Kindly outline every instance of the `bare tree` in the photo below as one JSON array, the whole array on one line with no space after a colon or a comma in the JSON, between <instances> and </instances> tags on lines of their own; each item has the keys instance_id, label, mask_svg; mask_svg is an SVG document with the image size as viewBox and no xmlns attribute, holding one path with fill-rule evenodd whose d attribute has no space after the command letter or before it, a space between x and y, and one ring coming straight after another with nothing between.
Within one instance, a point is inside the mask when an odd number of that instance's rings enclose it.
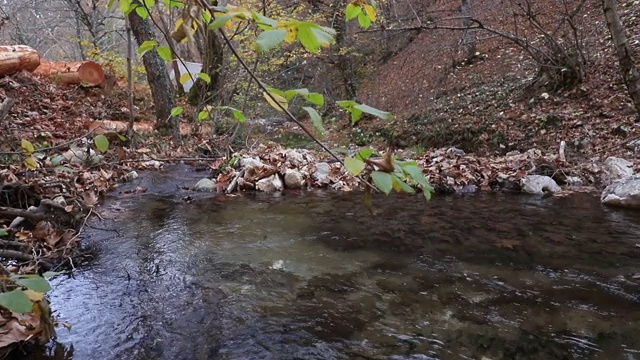
<instances>
[{"instance_id":1,"label":"bare tree","mask_svg":"<svg viewBox=\"0 0 640 360\"><path fill-rule=\"evenodd\" d=\"M463 17L463 26L468 29L464 32L462 40L465 51L465 58L468 60L474 58L476 55L476 44L473 32L474 31L470 29L473 24L471 20L474 16L472 5L472 0L462 0L461 10Z\"/></svg>"},{"instance_id":2,"label":"bare tree","mask_svg":"<svg viewBox=\"0 0 640 360\"><path fill-rule=\"evenodd\" d=\"M175 92L170 79L164 62L155 49L145 53L142 58L146 71L148 83L150 87L153 99L157 120L157 125L158 129L170 130L173 139L176 143L180 141L180 135L178 118L171 115L172 110L175 106ZM132 32L139 46L146 41L156 40L154 32L149 20L141 18L135 11L131 11L128 16Z\"/></svg>"},{"instance_id":3,"label":"bare tree","mask_svg":"<svg viewBox=\"0 0 640 360\"><path fill-rule=\"evenodd\" d=\"M624 27L616 10L616 0L602 0L603 11L606 18L608 27L617 53L623 79L627 87L630 96L640 116L640 77L630 48L628 43L628 39L625 33Z\"/></svg>"}]
</instances>

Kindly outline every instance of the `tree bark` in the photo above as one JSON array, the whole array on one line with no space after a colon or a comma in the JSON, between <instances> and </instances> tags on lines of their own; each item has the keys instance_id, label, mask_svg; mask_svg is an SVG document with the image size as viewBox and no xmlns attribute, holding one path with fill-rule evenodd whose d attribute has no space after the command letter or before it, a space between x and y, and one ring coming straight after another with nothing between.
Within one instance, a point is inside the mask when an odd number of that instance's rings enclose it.
<instances>
[{"instance_id":1,"label":"tree bark","mask_svg":"<svg viewBox=\"0 0 640 360\"><path fill-rule=\"evenodd\" d=\"M468 29L463 33L463 45L465 49L465 56L467 60L474 58L476 53L476 45L475 40L473 34L473 30L469 29L473 24L471 20L474 16L472 7L471 0L462 0L461 10L463 17L463 26Z\"/></svg>"},{"instance_id":2,"label":"tree bark","mask_svg":"<svg viewBox=\"0 0 640 360\"><path fill-rule=\"evenodd\" d=\"M155 49L145 53L143 56L143 63L145 67L147 78L151 91L155 108L157 120L157 128L170 131L173 139L176 143L180 142L179 122L177 117L171 116L171 112L175 105L175 92L170 79L164 62ZM141 18L134 10L128 16L132 32L137 41L138 45L150 40L156 40L149 20Z\"/></svg>"},{"instance_id":3,"label":"tree bark","mask_svg":"<svg viewBox=\"0 0 640 360\"><path fill-rule=\"evenodd\" d=\"M636 67L624 28L615 7L617 2L614 0L602 0L602 4L604 13L611 36L613 42L617 53L623 79L627 87L630 96L640 116L640 76Z\"/></svg>"},{"instance_id":4,"label":"tree bark","mask_svg":"<svg viewBox=\"0 0 640 360\"><path fill-rule=\"evenodd\" d=\"M198 77L194 85L190 90L188 96L189 101L192 105L196 105L206 99L208 103L214 101L220 98L219 90L221 89L221 79L224 57L222 40L218 34L218 30L208 30L204 27L203 33L205 47L201 52L203 63L202 72L208 74L210 78L210 82L208 83ZM209 1L212 6L218 6L218 1Z\"/></svg>"}]
</instances>

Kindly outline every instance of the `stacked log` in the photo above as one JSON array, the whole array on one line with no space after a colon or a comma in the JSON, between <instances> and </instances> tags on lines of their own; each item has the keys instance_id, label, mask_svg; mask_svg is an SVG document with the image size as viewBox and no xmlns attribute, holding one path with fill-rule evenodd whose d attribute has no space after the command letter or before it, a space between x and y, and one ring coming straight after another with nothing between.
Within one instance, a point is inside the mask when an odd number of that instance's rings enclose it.
<instances>
[{"instance_id":1,"label":"stacked log","mask_svg":"<svg viewBox=\"0 0 640 360\"><path fill-rule=\"evenodd\" d=\"M53 78L54 80L64 84L75 85L96 86L102 84L105 80L105 75L102 66L93 61L67 62L52 62L41 59L37 51L29 46L21 45L15 45L13 46L0 46L0 77L12 75L21 71L28 71L40 75Z\"/></svg>"},{"instance_id":2,"label":"stacked log","mask_svg":"<svg viewBox=\"0 0 640 360\"><path fill-rule=\"evenodd\" d=\"M34 70L34 73L37 74L53 78L61 83L71 85L77 85L96 86L101 84L105 79L105 75L101 65L93 61L71 62L56 62L42 61L39 67Z\"/></svg>"}]
</instances>

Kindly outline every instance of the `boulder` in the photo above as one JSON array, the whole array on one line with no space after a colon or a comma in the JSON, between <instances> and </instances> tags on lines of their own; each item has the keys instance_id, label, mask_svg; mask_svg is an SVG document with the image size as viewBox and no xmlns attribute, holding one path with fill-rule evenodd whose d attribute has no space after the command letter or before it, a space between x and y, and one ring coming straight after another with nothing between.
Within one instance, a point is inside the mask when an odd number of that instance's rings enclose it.
<instances>
[{"instance_id":1,"label":"boulder","mask_svg":"<svg viewBox=\"0 0 640 360\"><path fill-rule=\"evenodd\" d=\"M633 163L627 160L621 158L613 157L608 157L604 162L603 168L605 175L603 180L607 183L611 183L617 180L625 178L633 175L633 168L632 170Z\"/></svg>"},{"instance_id":2,"label":"boulder","mask_svg":"<svg viewBox=\"0 0 640 360\"><path fill-rule=\"evenodd\" d=\"M601 196L601 202L606 205L640 209L640 175L634 175L618 180L605 188Z\"/></svg>"},{"instance_id":3,"label":"boulder","mask_svg":"<svg viewBox=\"0 0 640 360\"><path fill-rule=\"evenodd\" d=\"M197 191L215 191L216 187L216 183L212 180L207 178L203 178L197 182L194 188Z\"/></svg>"},{"instance_id":4,"label":"boulder","mask_svg":"<svg viewBox=\"0 0 640 360\"><path fill-rule=\"evenodd\" d=\"M264 178L260 180L256 183L256 190L266 192L270 192L283 191L284 185L278 174L274 174L274 175Z\"/></svg>"},{"instance_id":5,"label":"boulder","mask_svg":"<svg viewBox=\"0 0 640 360\"><path fill-rule=\"evenodd\" d=\"M330 181L329 176L331 169L330 165L328 163L324 162L320 162L316 164L316 169L314 173L313 174L314 179L318 182L317 183L322 185L324 184L328 184Z\"/></svg>"},{"instance_id":6,"label":"boulder","mask_svg":"<svg viewBox=\"0 0 640 360\"><path fill-rule=\"evenodd\" d=\"M521 181L521 191L532 194L539 194L537 195L548 193L546 192L555 193L561 191L561 188L557 184L551 177L539 175L526 175Z\"/></svg>"},{"instance_id":7,"label":"boulder","mask_svg":"<svg viewBox=\"0 0 640 360\"><path fill-rule=\"evenodd\" d=\"M284 175L284 182L286 187L292 189L299 189L303 187L305 182L303 175L299 171L291 169L286 169Z\"/></svg>"},{"instance_id":8,"label":"boulder","mask_svg":"<svg viewBox=\"0 0 640 360\"><path fill-rule=\"evenodd\" d=\"M307 165L314 160L312 155L310 154L308 150L300 149L291 149L286 151L285 156L290 165L298 169L303 167Z\"/></svg>"}]
</instances>

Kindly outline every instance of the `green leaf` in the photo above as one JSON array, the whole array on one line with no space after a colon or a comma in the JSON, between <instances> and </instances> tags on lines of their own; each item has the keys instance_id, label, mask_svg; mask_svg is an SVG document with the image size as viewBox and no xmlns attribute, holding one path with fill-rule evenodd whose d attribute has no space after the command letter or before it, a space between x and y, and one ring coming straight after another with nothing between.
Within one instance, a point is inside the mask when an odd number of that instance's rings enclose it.
<instances>
[{"instance_id":1,"label":"green leaf","mask_svg":"<svg viewBox=\"0 0 640 360\"><path fill-rule=\"evenodd\" d=\"M255 20L259 27L260 27L264 30L275 29L278 25L278 21L267 17L263 15L258 12L253 12L252 15L253 19Z\"/></svg>"},{"instance_id":2,"label":"green leaf","mask_svg":"<svg viewBox=\"0 0 640 360\"><path fill-rule=\"evenodd\" d=\"M284 91L284 95L287 100L290 101L297 95L301 95L301 96L305 97L309 95L309 93L308 89L304 88L300 89L290 90Z\"/></svg>"},{"instance_id":3,"label":"green leaf","mask_svg":"<svg viewBox=\"0 0 640 360\"><path fill-rule=\"evenodd\" d=\"M393 187L392 178L391 174L386 172L378 171L372 171L372 178L375 185L379 190L388 195L391 191Z\"/></svg>"},{"instance_id":4,"label":"green leaf","mask_svg":"<svg viewBox=\"0 0 640 360\"><path fill-rule=\"evenodd\" d=\"M263 32L257 37L256 42L256 46L259 52L266 52L276 47L281 44L284 40L287 34L287 30L283 29L279 29L275 30L268 30Z\"/></svg>"},{"instance_id":5,"label":"green leaf","mask_svg":"<svg viewBox=\"0 0 640 360\"><path fill-rule=\"evenodd\" d=\"M392 114L372 107L364 104L358 104L353 107L371 115L378 117L385 120L389 120L393 118Z\"/></svg>"},{"instance_id":6,"label":"green leaf","mask_svg":"<svg viewBox=\"0 0 640 360\"><path fill-rule=\"evenodd\" d=\"M351 100L342 100L340 101L336 101L336 105L337 104L344 109L348 110L348 111L356 105L358 104L355 101Z\"/></svg>"},{"instance_id":7,"label":"green leaf","mask_svg":"<svg viewBox=\"0 0 640 360\"><path fill-rule=\"evenodd\" d=\"M239 110L235 109L231 109L233 115L235 119L242 123L246 122L246 118L244 114Z\"/></svg>"},{"instance_id":8,"label":"green leaf","mask_svg":"<svg viewBox=\"0 0 640 360\"><path fill-rule=\"evenodd\" d=\"M37 168L37 163L34 157L32 156L28 156L30 157L25 158L24 162L23 162L25 167L29 169L33 170Z\"/></svg>"},{"instance_id":9,"label":"green leaf","mask_svg":"<svg viewBox=\"0 0 640 360\"><path fill-rule=\"evenodd\" d=\"M209 111L205 110L203 110L198 113L198 121L202 122L202 121L206 120L209 116Z\"/></svg>"},{"instance_id":10,"label":"green leaf","mask_svg":"<svg viewBox=\"0 0 640 360\"><path fill-rule=\"evenodd\" d=\"M362 28L367 29L371 26L371 20L368 15L364 12L361 12L358 16L358 22Z\"/></svg>"},{"instance_id":11,"label":"green leaf","mask_svg":"<svg viewBox=\"0 0 640 360\"><path fill-rule=\"evenodd\" d=\"M160 46L156 48L156 50L161 58L165 61L170 61L171 59L171 50L169 47L165 46Z\"/></svg>"},{"instance_id":12,"label":"green leaf","mask_svg":"<svg viewBox=\"0 0 640 360\"><path fill-rule=\"evenodd\" d=\"M217 16L214 21L210 24L209 23L209 28L210 30L214 30L218 29L222 27L230 20L234 17L234 14L225 14L223 15Z\"/></svg>"},{"instance_id":13,"label":"green leaf","mask_svg":"<svg viewBox=\"0 0 640 360\"><path fill-rule=\"evenodd\" d=\"M417 183L422 186L429 186L428 182L424 176L423 171L417 166L412 165L408 166L403 166L403 169L411 178L413 180Z\"/></svg>"},{"instance_id":14,"label":"green leaf","mask_svg":"<svg viewBox=\"0 0 640 360\"><path fill-rule=\"evenodd\" d=\"M351 114L351 118L352 124L355 124L360 121L361 118L363 114L363 112L355 107L350 110Z\"/></svg>"},{"instance_id":15,"label":"green leaf","mask_svg":"<svg viewBox=\"0 0 640 360\"><path fill-rule=\"evenodd\" d=\"M246 116L239 110L235 108L228 106L220 106L216 108L222 110L230 110L235 119L242 123L246 121Z\"/></svg>"},{"instance_id":16,"label":"green leaf","mask_svg":"<svg viewBox=\"0 0 640 360\"><path fill-rule=\"evenodd\" d=\"M198 74L198 78L202 79L205 83L209 84L211 83L211 79L209 75L206 73L201 72Z\"/></svg>"},{"instance_id":17,"label":"green leaf","mask_svg":"<svg viewBox=\"0 0 640 360\"><path fill-rule=\"evenodd\" d=\"M102 153L108 152L107 151L109 147L109 141L107 137L103 135L98 135L94 138L94 142L95 144L97 149Z\"/></svg>"},{"instance_id":18,"label":"green leaf","mask_svg":"<svg viewBox=\"0 0 640 360\"><path fill-rule=\"evenodd\" d=\"M132 0L119 0L119 9L121 13L128 14L132 9Z\"/></svg>"},{"instance_id":19,"label":"green leaf","mask_svg":"<svg viewBox=\"0 0 640 360\"><path fill-rule=\"evenodd\" d=\"M147 19L149 15L149 14L146 8L141 6L139 6L135 8L136 13L143 19Z\"/></svg>"},{"instance_id":20,"label":"green leaf","mask_svg":"<svg viewBox=\"0 0 640 360\"><path fill-rule=\"evenodd\" d=\"M0 229L0 237L5 237L9 235L9 234L6 229Z\"/></svg>"},{"instance_id":21,"label":"green leaf","mask_svg":"<svg viewBox=\"0 0 640 360\"><path fill-rule=\"evenodd\" d=\"M285 97L276 93L272 91L269 96L268 92L263 92L263 96L272 107L277 110L282 112L283 110L288 108L288 103Z\"/></svg>"},{"instance_id":22,"label":"green leaf","mask_svg":"<svg viewBox=\"0 0 640 360\"><path fill-rule=\"evenodd\" d=\"M146 5L144 6L150 9L156 4L156 0L143 0L143 4Z\"/></svg>"},{"instance_id":23,"label":"green leaf","mask_svg":"<svg viewBox=\"0 0 640 360\"><path fill-rule=\"evenodd\" d=\"M395 174L392 174L393 187L398 191L400 191L411 194L415 194L415 190L404 181Z\"/></svg>"},{"instance_id":24,"label":"green leaf","mask_svg":"<svg viewBox=\"0 0 640 360\"><path fill-rule=\"evenodd\" d=\"M47 280L42 277L38 275L30 275L23 278L19 278L14 280L15 283L28 289L42 293L46 293L51 290L51 287Z\"/></svg>"},{"instance_id":25,"label":"green leaf","mask_svg":"<svg viewBox=\"0 0 640 360\"><path fill-rule=\"evenodd\" d=\"M375 150L367 148L363 148L365 149L361 149L358 153L357 156L360 160L365 161L369 159L375 152Z\"/></svg>"},{"instance_id":26,"label":"green leaf","mask_svg":"<svg viewBox=\"0 0 640 360\"><path fill-rule=\"evenodd\" d=\"M359 15L362 11L362 7L358 5L353 5L355 4L351 3L346 7L345 11L345 15L346 21L349 21L353 19Z\"/></svg>"},{"instance_id":27,"label":"green leaf","mask_svg":"<svg viewBox=\"0 0 640 360\"><path fill-rule=\"evenodd\" d=\"M189 72L185 72L187 73L182 74L179 79L180 83L184 85L185 84L192 80L192 76Z\"/></svg>"},{"instance_id":28,"label":"green leaf","mask_svg":"<svg viewBox=\"0 0 640 360\"><path fill-rule=\"evenodd\" d=\"M9 292L0 293L0 305L10 311L17 313L29 313L33 310L33 305L31 301L28 297L23 291L19 289L14 290Z\"/></svg>"},{"instance_id":29,"label":"green leaf","mask_svg":"<svg viewBox=\"0 0 640 360\"><path fill-rule=\"evenodd\" d=\"M325 101L324 97L322 94L318 93L309 93L306 97L305 95L305 99L315 105L322 106L324 105Z\"/></svg>"},{"instance_id":30,"label":"green leaf","mask_svg":"<svg viewBox=\"0 0 640 360\"><path fill-rule=\"evenodd\" d=\"M334 37L336 33L334 29L326 27L325 27L315 26L317 27L312 27L312 31L318 40L321 44L327 46L331 44L335 43L335 41Z\"/></svg>"},{"instance_id":31,"label":"green leaf","mask_svg":"<svg viewBox=\"0 0 640 360\"><path fill-rule=\"evenodd\" d=\"M432 194L434 190L433 188L426 179L423 172L419 167L412 165L408 166L403 166L403 170L408 173L412 180L421 186L426 200L430 200Z\"/></svg>"},{"instance_id":32,"label":"green leaf","mask_svg":"<svg viewBox=\"0 0 640 360\"><path fill-rule=\"evenodd\" d=\"M127 138L125 136L118 133L116 133L117 136L120 141L125 142L127 141Z\"/></svg>"},{"instance_id":33,"label":"green leaf","mask_svg":"<svg viewBox=\"0 0 640 360\"><path fill-rule=\"evenodd\" d=\"M25 155L30 155L34 153L35 151L35 149L32 143L27 140L23 139L21 142L21 148L22 148Z\"/></svg>"},{"instance_id":34,"label":"green leaf","mask_svg":"<svg viewBox=\"0 0 640 360\"><path fill-rule=\"evenodd\" d=\"M301 22L298 28L298 38L305 49L313 53L318 53L320 49L321 45L321 41L317 38L316 34L312 30L312 26L316 24L308 22Z\"/></svg>"},{"instance_id":35,"label":"green leaf","mask_svg":"<svg viewBox=\"0 0 640 360\"><path fill-rule=\"evenodd\" d=\"M344 148L335 148L331 150L333 151L332 152L338 153L346 155L348 155L349 152L348 149Z\"/></svg>"},{"instance_id":36,"label":"green leaf","mask_svg":"<svg viewBox=\"0 0 640 360\"><path fill-rule=\"evenodd\" d=\"M202 17L205 24L209 24L211 22L212 18L212 16L210 12L208 11L203 11L202 13Z\"/></svg>"},{"instance_id":37,"label":"green leaf","mask_svg":"<svg viewBox=\"0 0 640 360\"><path fill-rule=\"evenodd\" d=\"M174 107L171 111L171 116L174 117L181 115L183 113L184 109L185 108L181 107L177 106L179 107Z\"/></svg>"},{"instance_id":38,"label":"green leaf","mask_svg":"<svg viewBox=\"0 0 640 360\"><path fill-rule=\"evenodd\" d=\"M303 108L309 115L311 119L313 124L321 135L324 135L325 131L324 127L323 126L322 119L320 115L314 108L310 107L303 107Z\"/></svg>"},{"instance_id":39,"label":"green leaf","mask_svg":"<svg viewBox=\"0 0 640 360\"><path fill-rule=\"evenodd\" d=\"M139 47L137 51L138 54L143 55L147 52L155 48L158 44L158 42L154 40L147 40L142 43Z\"/></svg>"},{"instance_id":40,"label":"green leaf","mask_svg":"<svg viewBox=\"0 0 640 360\"><path fill-rule=\"evenodd\" d=\"M365 168L366 164L362 161L355 158L348 157L344 159L344 161L345 167L349 173L350 173L354 176L358 176Z\"/></svg>"}]
</instances>

